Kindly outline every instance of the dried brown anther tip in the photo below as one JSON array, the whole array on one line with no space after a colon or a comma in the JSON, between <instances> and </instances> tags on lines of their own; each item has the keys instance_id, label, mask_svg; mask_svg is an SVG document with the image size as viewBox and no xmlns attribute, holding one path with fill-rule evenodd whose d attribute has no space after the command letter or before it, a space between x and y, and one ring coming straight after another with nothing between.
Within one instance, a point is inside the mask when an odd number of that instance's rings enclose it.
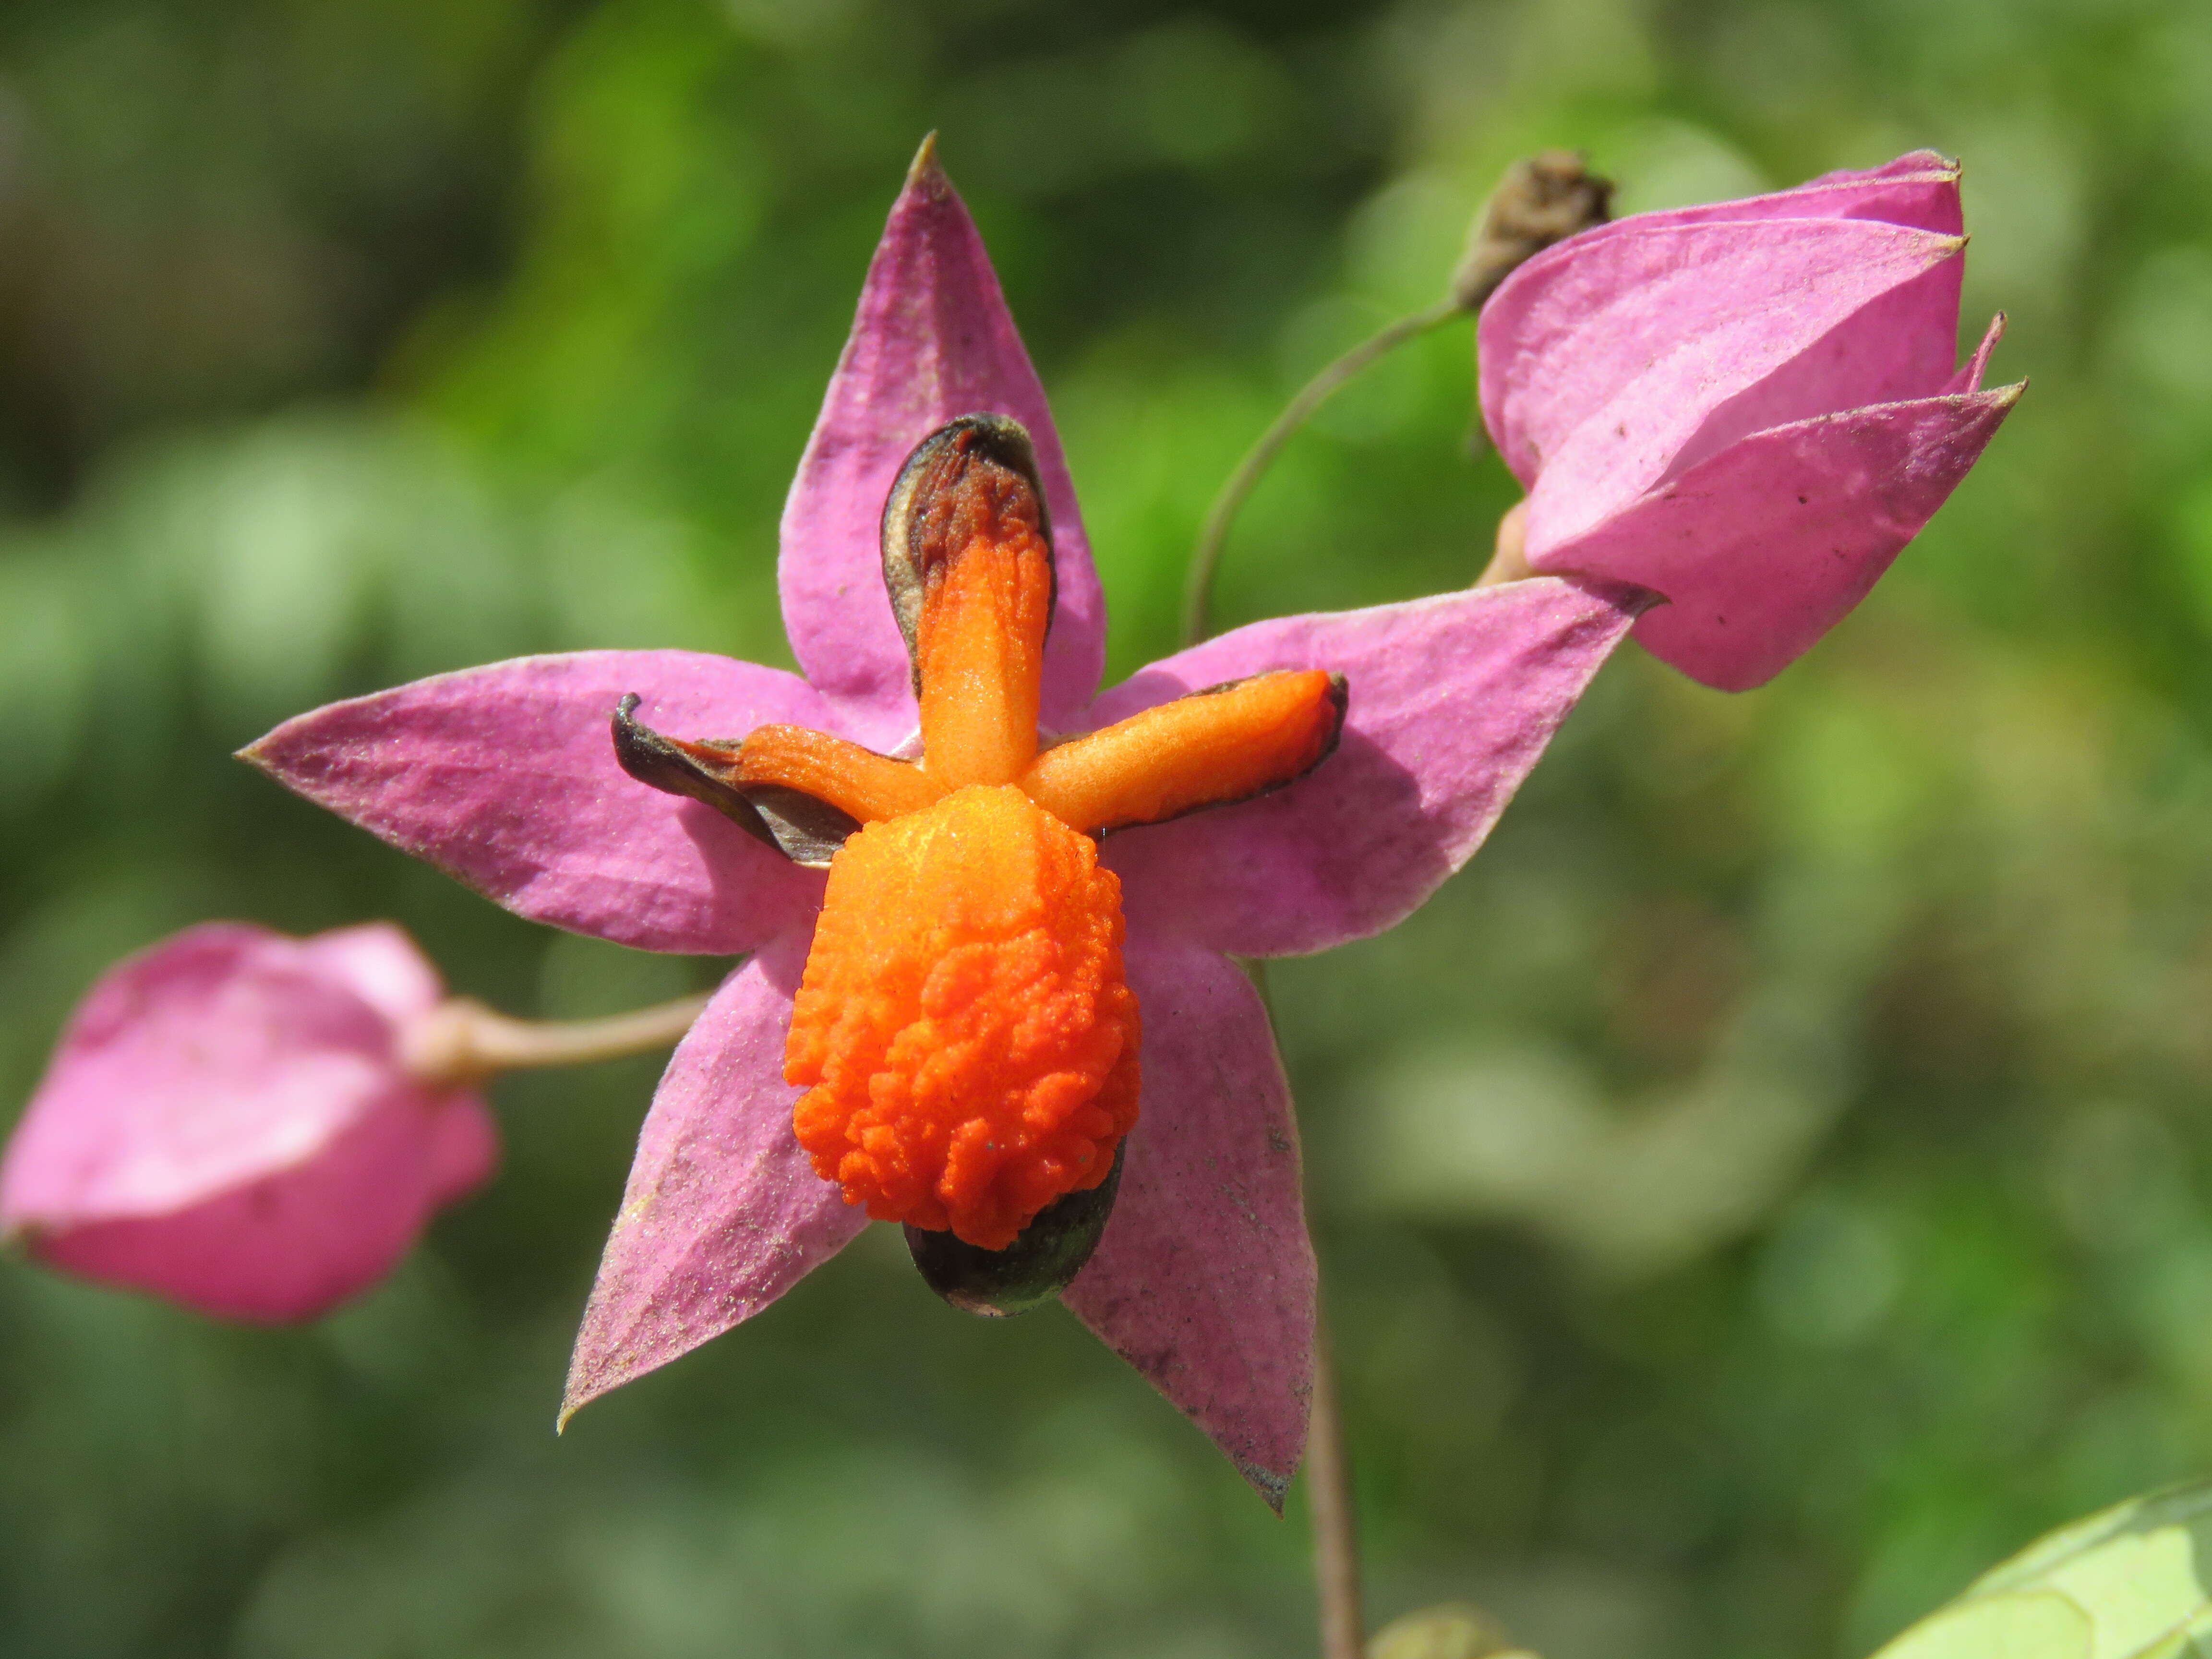
<instances>
[{"instance_id":1,"label":"dried brown anther tip","mask_svg":"<svg viewBox=\"0 0 2212 1659\"><path fill-rule=\"evenodd\" d=\"M1468 249L1452 277L1450 292L1462 310L1476 313L1512 270L1544 247L1608 220L1613 182L1587 172L1586 158L1577 151L1547 150L1509 166L1470 236Z\"/></svg>"},{"instance_id":2,"label":"dried brown anther tip","mask_svg":"<svg viewBox=\"0 0 2212 1659\"><path fill-rule=\"evenodd\" d=\"M803 866L824 868L844 840L858 827L857 821L836 808L793 788L739 784L740 744L687 741L665 736L635 719L641 696L633 693L622 697L610 723L617 762L633 779L665 793L687 797L715 809L751 836Z\"/></svg>"}]
</instances>

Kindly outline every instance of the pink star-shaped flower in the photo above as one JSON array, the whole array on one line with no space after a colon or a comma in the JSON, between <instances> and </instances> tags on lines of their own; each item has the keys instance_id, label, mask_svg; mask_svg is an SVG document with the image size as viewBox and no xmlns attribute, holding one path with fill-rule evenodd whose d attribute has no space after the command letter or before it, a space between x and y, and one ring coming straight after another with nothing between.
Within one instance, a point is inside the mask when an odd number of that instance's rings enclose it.
<instances>
[{"instance_id":1,"label":"pink star-shaped flower","mask_svg":"<svg viewBox=\"0 0 2212 1659\"><path fill-rule=\"evenodd\" d=\"M1297 616L1247 627L1155 664L1094 698L1103 661L1103 603L1050 414L971 221L926 149L894 208L783 517L780 578L785 622L805 678L716 656L653 650L531 658L447 675L299 716L246 752L285 784L532 919L649 950L747 954L678 1049L657 1091L580 1332L566 1396L568 1411L757 1314L857 1235L867 1218L815 1170L794 1135L786 1040L825 883L707 805L658 792L625 775L609 741L609 719L630 693L637 721L662 732L739 737L771 725L811 728L886 754L909 752L919 720L909 652L884 586L878 530L895 477L916 443L958 417L988 410L1027 428L1052 529L1056 605L1044 646L1037 724L1052 737L1086 732L1192 692L1274 670L1328 670L1349 685L1340 743L1312 772L1271 794L1108 837L1098 858L1121 881L1127 979L1142 1012L1142 1103L1103 1238L1062 1300L1203 1428L1278 1506L1304 1444L1315 1306L1315 1267L1302 1211L1297 1133L1264 1007L1232 957L1312 953L1395 925L1472 854L1587 682L1632 623L1641 595L1552 577L1343 614Z\"/></svg>"},{"instance_id":2,"label":"pink star-shaped flower","mask_svg":"<svg viewBox=\"0 0 2212 1659\"><path fill-rule=\"evenodd\" d=\"M1980 380L2004 322L1999 315L1966 366L1955 367L1964 248L1957 164L1922 150L1869 171L1834 173L1775 195L1632 216L1580 234L1533 257L1502 284L1484 309L1479 331L1482 415L1504 459L1529 492L1523 518L1509 519L1493 575L1572 573L1635 585L1666 598L1635 625L1641 643L1695 679L1725 690L1759 686L1801 654L1859 602L1964 476L2024 390L2024 383L1984 391Z\"/></svg>"}]
</instances>

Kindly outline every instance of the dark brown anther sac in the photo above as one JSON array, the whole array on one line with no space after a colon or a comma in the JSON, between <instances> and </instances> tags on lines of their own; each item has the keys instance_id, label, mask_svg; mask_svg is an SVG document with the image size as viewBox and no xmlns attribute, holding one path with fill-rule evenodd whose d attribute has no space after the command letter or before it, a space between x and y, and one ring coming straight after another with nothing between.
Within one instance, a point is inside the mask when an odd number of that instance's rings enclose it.
<instances>
[{"instance_id":1,"label":"dark brown anther sac","mask_svg":"<svg viewBox=\"0 0 2212 1659\"><path fill-rule=\"evenodd\" d=\"M635 720L641 696L632 693L623 697L610 723L617 762L629 776L661 792L696 799L720 811L748 833L795 862L811 867L826 867L836 851L859 825L849 815L800 791L769 785L738 783L741 744L689 741L670 738Z\"/></svg>"},{"instance_id":2,"label":"dark brown anther sac","mask_svg":"<svg viewBox=\"0 0 2212 1659\"><path fill-rule=\"evenodd\" d=\"M911 1257L927 1285L950 1304L983 1317L1006 1317L1024 1312L1051 1299L1077 1276L1090 1259L1109 1218L1121 1171L1125 1144L1116 1148L1114 1164L1105 1181L1094 1188L1066 1194L1040 1212L1007 1248L994 1251L965 1243L951 1233L905 1226L903 1231Z\"/></svg>"}]
</instances>

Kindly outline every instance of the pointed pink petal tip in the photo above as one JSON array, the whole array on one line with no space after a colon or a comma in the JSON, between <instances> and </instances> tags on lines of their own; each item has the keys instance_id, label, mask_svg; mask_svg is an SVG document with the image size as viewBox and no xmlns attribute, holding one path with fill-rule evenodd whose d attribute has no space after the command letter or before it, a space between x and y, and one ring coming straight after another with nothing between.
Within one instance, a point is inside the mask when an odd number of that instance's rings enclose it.
<instances>
[{"instance_id":1,"label":"pointed pink petal tip","mask_svg":"<svg viewBox=\"0 0 2212 1659\"><path fill-rule=\"evenodd\" d=\"M867 1217L816 1173L792 1130L792 1109L799 1091L782 1080L786 1032L809 937L799 932L769 944L726 980L676 1051L656 1092L578 1336L558 1425L593 1399L666 1364L763 1310L860 1231Z\"/></svg>"},{"instance_id":2,"label":"pointed pink petal tip","mask_svg":"<svg viewBox=\"0 0 2212 1659\"><path fill-rule=\"evenodd\" d=\"M1214 953L1133 940L1126 962L1146 1022L1140 1119L1128 1138L1120 1195L1097 1253L1061 1298L1095 1332L1206 1433L1278 1514L1305 1444L1313 1371L1316 1269L1303 1214L1297 1131L1265 1008L1244 973Z\"/></svg>"},{"instance_id":3,"label":"pointed pink petal tip","mask_svg":"<svg viewBox=\"0 0 2212 1659\"><path fill-rule=\"evenodd\" d=\"M608 722L622 696L635 692L644 699L638 716L659 730L700 738L739 738L763 724L785 722L841 732L836 712L794 675L718 656L677 651L606 651L522 659L451 673L314 710L283 724L240 754L297 793L440 867L522 917L645 949L712 954L743 952L814 914L822 877L794 866L710 808L658 792L625 775L615 757Z\"/></svg>"},{"instance_id":4,"label":"pointed pink petal tip","mask_svg":"<svg viewBox=\"0 0 2212 1659\"><path fill-rule=\"evenodd\" d=\"M49 1264L106 1282L145 1291L218 1316L264 1322L311 1318L377 1281L397 1262L436 1207L481 1183L496 1159L495 1135L477 1096L417 1085L397 1063L397 1025L441 995L436 973L398 929L380 923L298 941L248 924L214 923L188 930L111 969L81 1003L0 1164L0 1227Z\"/></svg>"},{"instance_id":5,"label":"pointed pink petal tip","mask_svg":"<svg viewBox=\"0 0 2212 1659\"><path fill-rule=\"evenodd\" d=\"M1042 391L972 219L939 163L933 138L924 141L891 212L865 281L854 324L785 506L778 571L787 632L805 675L839 707L851 736L878 748L892 748L913 730L915 716L908 658L881 580L880 518L894 476L913 447L934 429L961 416L989 411L1013 416L1030 431L1054 531L1057 600L1046 650L1041 718L1048 729L1071 730L1096 688L1103 663L1104 606L1065 457Z\"/></svg>"}]
</instances>

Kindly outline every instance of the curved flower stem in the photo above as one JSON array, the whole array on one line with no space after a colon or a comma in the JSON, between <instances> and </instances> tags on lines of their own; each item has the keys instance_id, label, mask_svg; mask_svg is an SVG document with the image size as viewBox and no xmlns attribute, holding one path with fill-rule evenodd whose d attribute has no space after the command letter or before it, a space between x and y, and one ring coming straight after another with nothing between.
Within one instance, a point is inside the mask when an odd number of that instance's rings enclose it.
<instances>
[{"instance_id":1,"label":"curved flower stem","mask_svg":"<svg viewBox=\"0 0 2212 1659\"><path fill-rule=\"evenodd\" d=\"M1365 1650L1363 1601L1357 1529L1332 1345L1325 1316L1317 1317L1314 1350L1314 1376L1306 1463L1322 1659L1361 1659Z\"/></svg>"},{"instance_id":2,"label":"curved flower stem","mask_svg":"<svg viewBox=\"0 0 2212 1659\"><path fill-rule=\"evenodd\" d=\"M607 1018L573 1021L530 1021L507 1017L472 999L452 999L404 1030L401 1037L401 1061L408 1071L423 1081L442 1084L472 1082L503 1070L586 1064L668 1046L680 1038L706 1006L709 996L702 993Z\"/></svg>"},{"instance_id":3,"label":"curved flower stem","mask_svg":"<svg viewBox=\"0 0 2212 1659\"><path fill-rule=\"evenodd\" d=\"M1356 1522L1330 1330L1320 1304L1317 1284L1316 1314L1312 1347L1313 1375L1306 1455L1304 1468L1313 1537L1316 1586L1322 1659L1364 1659L1365 1650L1364 1604ZM1243 958L1238 960L1260 996L1272 1027L1275 1018L1265 958Z\"/></svg>"},{"instance_id":4,"label":"curved flower stem","mask_svg":"<svg viewBox=\"0 0 2212 1659\"><path fill-rule=\"evenodd\" d=\"M1188 567L1183 617L1182 645L1198 644L1208 633L1213 580L1236 515L1285 444L1323 403L1346 382L1397 347L1466 313L1466 305L1455 295L1394 321L1322 368L1294 397L1243 459L1209 510Z\"/></svg>"}]
</instances>

